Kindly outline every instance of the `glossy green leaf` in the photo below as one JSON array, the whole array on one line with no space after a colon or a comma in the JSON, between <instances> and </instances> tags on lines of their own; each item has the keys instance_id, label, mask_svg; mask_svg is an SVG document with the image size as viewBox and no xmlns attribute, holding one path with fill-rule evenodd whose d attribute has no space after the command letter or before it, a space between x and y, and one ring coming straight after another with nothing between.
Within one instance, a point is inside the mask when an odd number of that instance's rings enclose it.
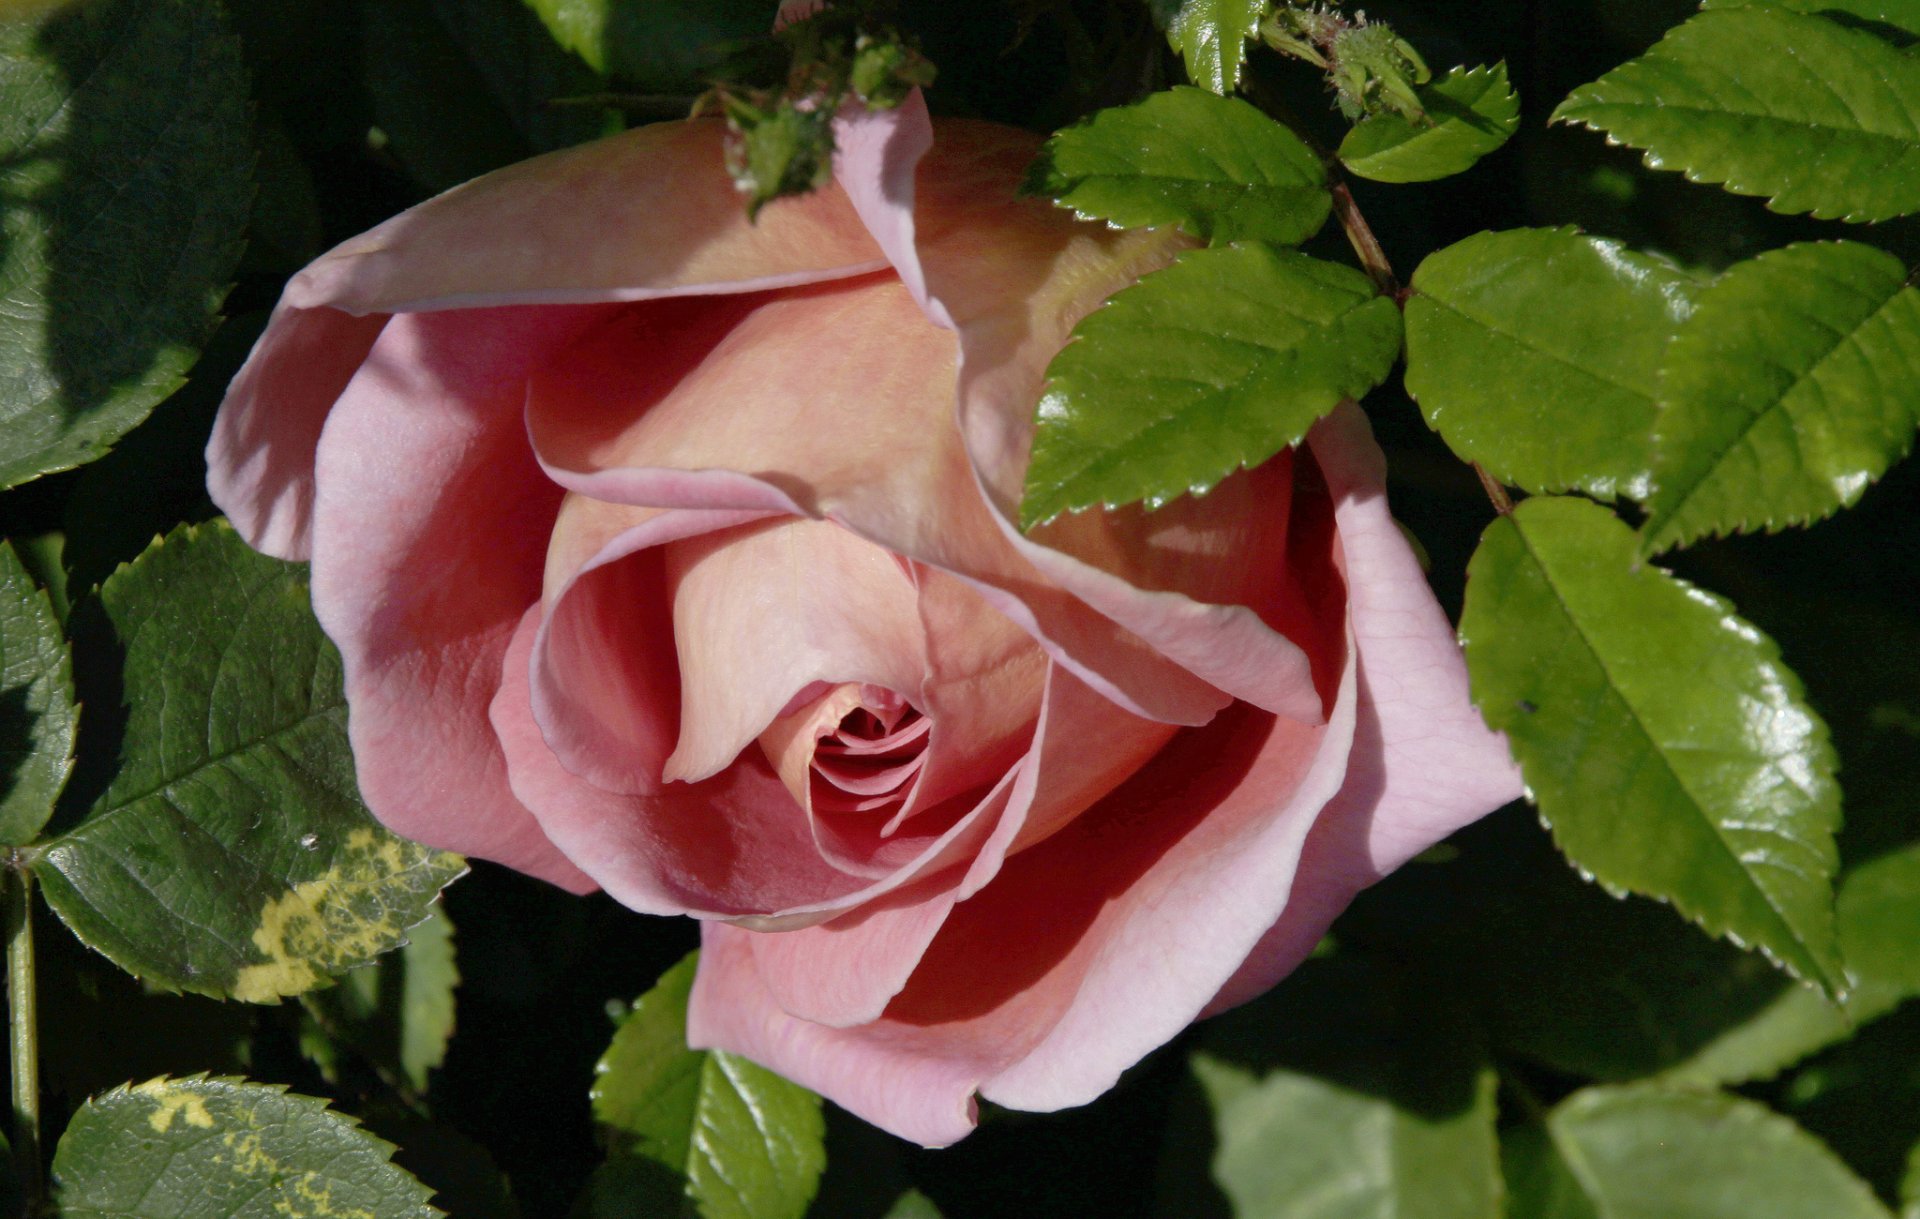
<instances>
[{"instance_id":1,"label":"glossy green leaf","mask_svg":"<svg viewBox=\"0 0 1920 1219\"><path fill-rule=\"evenodd\" d=\"M1269 5L1267 0L1153 0L1156 16L1162 17L1170 45L1181 55L1189 78L1194 84L1218 94L1229 94L1238 87L1246 56L1246 41L1254 35Z\"/></svg>"},{"instance_id":2,"label":"glossy green leaf","mask_svg":"<svg viewBox=\"0 0 1920 1219\"><path fill-rule=\"evenodd\" d=\"M653 988L634 1003L596 1067L592 1098L594 1116L611 1134L609 1157L590 1193L589 1215L684 1214L710 1219L797 1219L806 1213L825 1165L824 1126L818 1096L744 1059L722 1051L693 1051L686 1047L685 1012L698 958L694 953L668 971Z\"/></svg>"},{"instance_id":3,"label":"glossy green leaf","mask_svg":"<svg viewBox=\"0 0 1920 1219\"><path fill-rule=\"evenodd\" d=\"M1665 1072L1668 1078L1684 1082L1729 1085L1770 1078L1806 1056L1849 1037L1856 1028L1893 1010L1899 1003L1920 996L1920 941L1914 933L1920 926L1920 845L1889 854L1850 870L1841 881L1836 900L1836 927L1841 954L1854 985L1842 1003L1836 1003L1808 984L1783 989L1774 1000L1745 1020L1733 1025Z\"/></svg>"},{"instance_id":4,"label":"glossy green leaf","mask_svg":"<svg viewBox=\"0 0 1920 1219\"><path fill-rule=\"evenodd\" d=\"M1124 228L1176 225L1193 236L1216 243L1250 239L1297 245L1321 229L1332 207L1323 162L1294 133L1243 101L1183 86L1154 93L1138 104L1101 110L1084 122L1061 130L1048 141L1031 175L1032 186L1087 219L1105 220Z\"/></svg>"},{"instance_id":5,"label":"glossy green leaf","mask_svg":"<svg viewBox=\"0 0 1920 1219\"><path fill-rule=\"evenodd\" d=\"M305 994L302 1000L319 1037L315 1057L325 1074L343 1047L357 1053L388 1078L399 1080L418 1094L428 1090L428 1072L442 1064L455 1023L455 991L459 983L452 922L437 906L427 919L408 930L406 945L368 965L348 971L335 986Z\"/></svg>"},{"instance_id":6,"label":"glossy green leaf","mask_svg":"<svg viewBox=\"0 0 1920 1219\"><path fill-rule=\"evenodd\" d=\"M1302 438L1313 423L1345 398L1359 398L1388 375L1400 345L1400 312L1357 270L1259 244L1242 244L1189 252L1172 265L1145 277L1082 320L1048 369L1049 386L1041 400L1021 516L1023 528L1097 503L1115 506L1141 500L1155 508L1184 493L1202 493L1242 466L1254 466Z\"/></svg>"},{"instance_id":7,"label":"glossy green leaf","mask_svg":"<svg viewBox=\"0 0 1920 1219\"><path fill-rule=\"evenodd\" d=\"M1848 505L1910 448L1920 412L1920 292L1908 285L1905 265L1886 252L1851 241L1795 244L1734 266L1707 288L1667 351L1660 382L1660 411L1655 428L1654 488L1642 534L1642 554L1650 554L1712 534L1813 521Z\"/></svg>"},{"instance_id":8,"label":"glossy green leaf","mask_svg":"<svg viewBox=\"0 0 1920 1219\"><path fill-rule=\"evenodd\" d=\"M305 567L257 555L223 522L179 528L102 585L96 612L105 619L101 648L122 647L124 695L89 696L89 709L108 712L123 696L126 708L117 770L77 826L50 843L33 865L50 903L81 939L129 971L167 988L263 1003L303 992L396 946L464 865L459 858L396 838L374 823L359 801L349 745L339 656L312 620Z\"/></svg>"},{"instance_id":9,"label":"glossy green leaf","mask_svg":"<svg viewBox=\"0 0 1920 1219\"><path fill-rule=\"evenodd\" d=\"M705 88L705 75L719 62L717 53L724 44L766 34L776 7L761 0L707 0L693 5L680 0L525 0L560 45L576 53L591 67L647 92L695 94Z\"/></svg>"},{"instance_id":10,"label":"glossy green leaf","mask_svg":"<svg viewBox=\"0 0 1920 1219\"><path fill-rule=\"evenodd\" d=\"M1555 1107L1546 1124L1567 1174L1589 1201L1598 1219L1891 1219L1871 1190L1822 1144L1786 1118L1754 1102L1733 1095L1646 1086L1584 1089ZM1572 1219L1582 1213L1568 1208L1560 1213Z\"/></svg>"},{"instance_id":11,"label":"glossy green leaf","mask_svg":"<svg viewBox=\"0 0 1920 1219\"><path fill-rule=\"evenodd\" d=\"M1750 7L1757 2L1805 13L1855 19L1869 29L1920 38L1920 3L1915 0L1702 0L1701 9Z\"/></svg>"},{"instance_id":12,"label":"glossy green leaf","mask_svg":"<svg viewBox=\"0 0 1920 1219\"><path fill-rule=\"evenodd\" d=\"M1520 103L1510 84L1504 62L1491 66L1459 67L1417 91L1431 121L1421 126L1388 109L1364 119L1351 129L1338 148L1338 157L1349 170L1365 178L1393 183L1436 180L1460 173L1505 143L1519 127Z\"/></svg>"},{"instance_id":13,"label":"glossy green leaf","mask_svg":"<svg viewBox=\"0 0 1920 1219\"><path fill-rule=\"evenodd\" d=\"M1412 277L1415 294L1406 303L1407 351L1406 385L1430 424L1463 459L1477 462L1498 479L1540 493L1578 488L1604 498L1643 495L1648 488L1658 368L1666 345L1689 312L1697 286L1684 272L1656 258L1570 229L1522 229L1479 234L1429 255Z\"/></svg>"},{"instance_id":14,"label":"glossy green leaf","mask_svg":"<svg viewBox=\"0 0 1920 1219\"><path fill-rule=\"evenodd\" d=\"M0 21L0 271L0 444L0 488L99 457L180 384L211 329L241 248L248 216L253 143L238 43L224 30L219 7L190 0L99 0L85 4L11 6Z\"/></svg>"},{"instance_id":15,"label":"glossy green leaf","mask_svg":"<svg viewBox=\"0 0 1920 1219\"><path fill-rule=\"evenodd\" d=\"M600 107L564 102L604 91L604 80L559 47L520 0L381 0L363 8L364 77L376 124L389 152L429 191L439 191L538 153L592 139L606 131Z\"/></svg>"},{"instance_id":16,"label":"glossy green leaf","mask_svg":"<svg viewBox=\"0 0 1920 1219\"><path fill-rule=\"evenodd\" d=\"M1631 529L1598 504L1567 498L1535 498L1489 525L1472 560L1461 626L1475 701L1492 727L1507 733L1531 795L1569 860L1609 887L1664 899L1709 931L1758 947L1796 974L1835 992L1845 987L1835 942L1832 888L1840 804L1827 728L1804 702L1797 677L1781 662L1776 646L1719 599L1636 560Z\"/></svg>"},{"instance_id":17,"label":"glossy green leaf","mask_svg":"<svg viewBox=\"0 0 1920 1219\"><path fill-rule=\"evenodd\" d=\"M1734 193L1767 197L1773 210L1860 222L1884 220L1920 209L1920 63L1877 36L1816 16L1765 6L1704 11L1672 31L1645 55L1574 91L1555 111L1553 120L1583 124L1607 134L1612 141L1643 149L1650 168L1681 170L1693 181L1717 184Z\"/></svg>"},{"instance_id":18,"label":"glossy green leaf","mask_svg":"<svg viewBox=\"0 0 1920 1219\"><path fill-rule=\"evenodd\" d=\"M362 1130L354 1117L328 1109L325 1101L287 1092L283 1086L251 1083L229 1078L159 1078L91 1098L76 1114L59 1143L52 1169L59 1214L67 1219L271 1219L275 1217L433 1219L443 1213L429 1204L430 1191L390 1161L394 1146Z\"/></svg>"},{"instance_id":19,"label":"glossy green leaf","mask_svg":"<svg viewBox=\"0 0 1920 1219\"><path fill-rule=\"evenodd\" d=\"M0 539L0 845L18 846L30 843L46 823L72 768L77 719L68 649L52 605L9 543Z\"/></svg>"},{"instance_id":20,"label":"glossy green leaf","mask_svg":"<svg viewBox=\"0 0 1920 1219\"><path fill-rule=\"evenodd\" d=\"M1330 958L1310 962L1266 998L1203 1026L1190 1065L1212 1118L1211 1176L1239 1219L1293 1219L1309 1215L1364 1219L1498 1219L1501 1193L1495 1133L1495 1079L1471 1030L1432 993L1405 976L1363 958ZM1163 1213L1184 1214L1178 1198L1192 1199L1192 1188L1175 1188Z\"/></svg>"}]
</instances>

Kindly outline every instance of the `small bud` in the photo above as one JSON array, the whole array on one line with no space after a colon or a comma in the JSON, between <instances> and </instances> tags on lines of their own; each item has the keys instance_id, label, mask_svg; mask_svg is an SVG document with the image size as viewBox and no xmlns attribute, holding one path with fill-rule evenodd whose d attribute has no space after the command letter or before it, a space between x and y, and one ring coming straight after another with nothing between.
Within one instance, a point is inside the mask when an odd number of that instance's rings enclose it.
<instances>
[{"instance_id":1,"label":"small bud","mask_svg":"<svg viewBox=\"0 0 1920 1219\"><path fill-rule=\"evenodd\" d=\"M753 219L764 204L781 196L805 193L825 184L830 176L834 145L831 130L831 112L821 108L804 108L782 99L769 110L729 99L726 112L736 131L727 148L727 166L737 188L747 197L748 216Z\"/></svg>"}]
</instances>

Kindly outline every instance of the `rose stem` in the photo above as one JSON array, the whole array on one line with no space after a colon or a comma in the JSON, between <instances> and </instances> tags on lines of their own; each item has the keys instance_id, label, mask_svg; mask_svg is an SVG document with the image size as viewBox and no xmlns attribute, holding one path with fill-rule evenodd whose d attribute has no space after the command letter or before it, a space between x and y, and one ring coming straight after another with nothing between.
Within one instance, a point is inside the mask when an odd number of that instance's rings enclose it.
<instances>
[{"instance_id":1,"label":"rose stem","mask_svg":"<svg viewBox=\"0 0 1920 1219\"><path fill-rule=\"evenodd\" d=\"M1384 250L1360 210L1347 183L1339 173L1332 158L1327 158L1334 212L1363 267L1378 290L1404 306L1404 294L1400 289ZM1506 489L1477 462L1469 463L1496 512L1504 516L1512 511L1512 500Z\"/></svg>"},{"instance_id":2,"label":"rose stem","mask_svg":"<svg viewBox=\"0 0 1920 1219\"><path fill-rule=\"evenodd\" d=\"M39 1121L39 1072L37 1051L36 978L31 916L32 878L17 851L9 853L7 886L7 950L13 1116L13 1158L26 1202L25 1215L37 1217L43 1210L43 1197Z\"/></svg>"}]
</instances>

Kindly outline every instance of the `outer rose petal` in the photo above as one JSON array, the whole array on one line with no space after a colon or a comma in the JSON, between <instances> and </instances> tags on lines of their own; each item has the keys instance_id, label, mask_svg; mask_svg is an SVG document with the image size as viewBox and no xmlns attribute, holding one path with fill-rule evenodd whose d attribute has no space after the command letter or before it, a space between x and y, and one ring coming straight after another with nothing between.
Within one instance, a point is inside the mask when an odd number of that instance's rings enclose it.
<instances>
[{"instance_id":1,"label":"outer rose petal","mask_svg":"<svg viewBox=\"0 0 1920 1219\"><path fill-rule=\"evenodd\" d=\"M1244 607L1263 599L1240 583L1248 574L1274 570L1273 556L1248 552L1266 539L1284 535L1284 524L1255 527L1223 545L1184 548L1175 540L1183 528L1251 519L1206 501L1184 500L1159 514L1090 512L1027 538L1011 525L1030 448L1032 403L1038 398L1046 365L1067 339L1071 326L1118 286L1164 262L1174 251L1163 234L1157 247L1107 255L1130 265L1119 276L1072 242L1074 229L1055 208L1008 197L1037 147L1018 133L991 126L948 123L934 142L917 94L896 111L856 115L835 127L844 142L834 168L858 211L931 322L958 331L961 350L958 421L973 472L1010 554L938 546L943 539L915 541L921 559L1005 589L1030 566L1194 674L1228 693L1312 724L1324 711L1302 651ZM1108 692L1131 706L1137 692L1119 687ZM1112 675L1096 667L1089 675L1097 683Z\"/></svg>"},{"instance_id":2,"label":"outer rose petal","mask_svg":"<svg viewBox=\"0 0 1920 1219\"><path fill-rule=\"evenodd\" d=\"M208 448L210 491L250 543L285 558L306 558L314 449L328 411L372 342L384 314L498 305L592 303L749 291L821 281L884 268L886 261L837 187L771 203L749 224L725 170L721 147L723 124L716 120L650 125L601 141L534 158L448 191L335 248L293 279L247 366L231 385Z\"/></svg>"},{"instance_id":3,"label":"outer rose petal","mask_svg":"<svg viewBox=\"0 0 1920 1219\"><path fill-rule=\"evenodd\" d=\"M319 497L315 512L313 590L315 613L343 654L350 730L361 789L371 809L396 832L434 845L495 860L581 892L594 885L556 850L508 789L502 752L486 715L509 638L525 606L537 599L544 548L559 496L531 459L522 434L519 409L526 370L580 326L586 310L553 308L401 317L390 322L334 408L318 447Z\"/></svg>"},{"instance_id":4,"label":"outer rose petal","mask_svg":"<svg viewBox=\"0 0 1920 1219\"><path fill-rule=\"evenodd\" d=\"M949 1144L972 1130L974 1091L1017 1108L1047 1110L1085 1103L1111 1087L1122 1071L1191 1022L1283 907L1311 819L1338 787L1354 710L1350 678L1330 722L1314 729L1237 704L1206 728L1187 730L1109 798L1042 844L1009 859L994 882L955 908L903 991L878 1021L837 1030L792 1017L775 1002L755 967L753 933L714 923L703 928L703 957L688 1011L689 1043L739 1052L825 1094L869 1121L925 1145Z\"/></svg>"},{"instance_id":5,"label":"outer rose petal","mask_svg":"<svg viewBox=\"0 0 1920 1219\"><path fill-rule=\"evenodd\" d=\"M1301 878L1284 913L1208 1009L1220 1011L1261 994L1300 963L1355 894L1452 832L1522 795L1521 781L1503 737L1489 730L1470 701L1465 660L1409 546L1389 514L1385 493L1385 463L1362 411L1349 402L1315 427L1308 439L1332 491L1347 574L1360 689L1360 716L1346 782L1313 829L1301 867Z\"/></svg>"}]
</instances>

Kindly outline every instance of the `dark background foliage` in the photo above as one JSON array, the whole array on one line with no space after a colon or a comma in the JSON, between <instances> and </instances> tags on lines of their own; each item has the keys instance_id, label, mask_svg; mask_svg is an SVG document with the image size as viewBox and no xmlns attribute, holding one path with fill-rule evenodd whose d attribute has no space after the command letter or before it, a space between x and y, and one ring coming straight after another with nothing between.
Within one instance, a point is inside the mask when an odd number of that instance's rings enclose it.
<instances>
[{"instance_id":1,"label":"dark background foliage","mask_svg":"<svg viewBox=\"0 0 1920 1219\"><path fill-rule=\"evenodd\" d=\"M252 80L256 183L245 254L220 327L186 385L103 461L0 494L0 533L20 540L64 533L68 587L76 597L178 522L210 518L200 454L215 406L289 275L329 245L469 176L608 129L605 105L568 103L611 86L555 44L521 0L229 0ZM586 1099L593 1064L611 1034L608 1004L633 998L696 942L692 923L634 916L602 897L580 900L482 863L447 893L463 980L452 1047L426 1098L407 1098L352 1061L331 1084L299 1052L299 1005L260 1009L146 992L49 920L42 929L49 1130L95 1090L162 1071L229 1070L334 1098L405 1149L401 1155L457 1215L509 1214L501 1173L525 1216L565 1215L600 1158ZM1758 959L1706 938L1655 902L1610 899L1565 866L1528 810L1495 815L1369 893L1332 934L1342 951L1404 974L1434 1010L1453 1009L1463 1039L1485 1042L1500 1073L1502 1122L1519 1125L1587 1080L1633 1079L1674 1064L1776 998L1789 983ZM1560 97L1649 46L1693 9L1687 0L1383 0L1368 11L1393 23L1436 67L1506 60L1525 106L1521 135L1465 175L1423 187L1355 183L1357 198L1403 279L1424 254L1486 228L1575 223L1706 271L1829 228L1642 168L1638 155L1544 120ZM1084 1110L1048 1116L988 1112L979 1133L949 1152L923 1152L830 1110L828 1171L813 1214L878 1217L907 1186L919 1187L949 1216L1203 1214L1224 1204L1204 1170L1214 1137L1195 1098L1189 1051L1303 1063L1354 1088L1445 1111L1461 1099L1315 1055L1313 1019L1374 1025L1382 1061L1418 1046L1424 1022L1320 1007L1343 993L1310 970L1256 1007L1197 1030L1136 1068L1112 1094ZM1859 508L1809 530L1705 544L1678 558L1677 569L1727 594L1777 639L1833 728L1844 766L1851 826L1840 840L1850 867L1920 837L1920 530L1920 473L1908 463L1868 492ZM898 17L941 70L932 107L1047 130L1179 76L1143 5L1127 0L908 1ZM1920 1012L1910 1007L1746 1092L1791 1115L1833 1145L1890 1201L1920 1126ZM1396 384L1367 403L1392 460L1394 508L1428 550L1442 600L1457 613L1466 558L1492 513L1471 473L1428 432ZM662 28L651 78L614 81L659 117L688 102L705 63L702 36L749 34L768 16L752 4L687 3L700 20ZM1248 93L1332 145L1343 129L1316 74L1257 51ZM1912 222L1878 226L1873 238L1912 262L1920 239ZM1315 251L1351 261L1332 229Z\"/></svg>"}]
</instances>

